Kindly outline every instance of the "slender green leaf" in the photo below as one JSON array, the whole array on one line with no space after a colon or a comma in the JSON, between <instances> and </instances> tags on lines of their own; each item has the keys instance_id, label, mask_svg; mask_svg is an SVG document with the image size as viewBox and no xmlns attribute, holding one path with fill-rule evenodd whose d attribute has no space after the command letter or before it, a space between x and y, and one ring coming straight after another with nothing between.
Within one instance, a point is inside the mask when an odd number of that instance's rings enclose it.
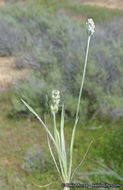
<instances>
[{"instance_id":1,"label":"slender green leaf","mask_svg":"<svg viewBox=\"0 0 123 190\"><path fill-rule=\"evenodd\" d=\"M55 113L53 115L53 123L54 133L56 146L56 150L58 155L60 166L63 178L64 178L64 181L66 181L66 177L67 178L65 174L64 168L63 159L60 146L59 147L59 143L60 139L59 134L57 130L56 124L56 120Z\"/></svg>"},{"instance_id":2,"label":"slender green leaf","mask_svg":"<svg viewBox=\"0 0 123 190\"><path fill-rule=\"evenodd\" d=\"M47 134L48 145L51 155L55 164L57 170L60 176L61 180L62 181L63 181L61 175L61 174L56 161L51 148L48 136Z\"/></svg>"},{"instance_id":3,"label":"slender green leaf","mask_svg":"<svg viewBox=\"0 0 123 190\"><path fill-rule=\"evenodd\" d=\"M61 146L63 159L64 167L66 175L67 175L67 160L66 149L65 144L64 131L64 105L62 105L61 121L60 130L61 128Z\"/></svg>"},{"instance_id":4,"label":"slender green leaf","mask_svg":"<svg viewBox=\"0 0 123 190\"><path fill-rule=\"evenodd\" d=\"M61 144L59 132L56 128L56 130L57 140L60 151L61 151Z\"/></svg>"},{"instance_id":5,"label":"slender green leaf","mask_svg":"<svg viewBox=\"0 0 123 190\"><path fill-rule=\"evenodd\" d=\"M71 173L72 163L72 159L73 147L75 135L76 127L78 122L78 118L77 118L74 126L73 129L71 140L70 151L70 157L69 170L69 178L70 180Z\"/></svg>"},{"instance_id":6,"label":"slender green leaf","mask_svg":"<svg viewBox=\"0 0 123 190\"><path fill-rule=\"evenodd\" d=\"M56 145L54 138L48 128L44 123L37 113L33 110L33 108L26 103L22 98L21 100L30 111L36 116L43 126L46 131L47 132L54 143Z\"/></svg>"}]
</instances>

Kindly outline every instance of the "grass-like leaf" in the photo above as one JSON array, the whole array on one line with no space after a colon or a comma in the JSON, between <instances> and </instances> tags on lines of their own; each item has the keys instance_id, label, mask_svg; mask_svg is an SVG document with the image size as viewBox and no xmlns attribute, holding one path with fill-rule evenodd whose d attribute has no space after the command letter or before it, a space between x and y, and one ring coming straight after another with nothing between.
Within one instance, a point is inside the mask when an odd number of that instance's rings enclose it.
<instances>
[{"instance_id":1,"label":"grass-like leaf","mask_svg":"<svg viewBox=\"0 0 123 190\"><path fill-rule=\"evenodd\" d=\"M62 182L63 182L63 180L61 176L61 173L59 169L56 161L51 148L49 140L48 135L47 136L48 146L52 157L55 165L60 177Z\"/></svg>"},{"instance_id":2,"label":"grass-like leaf","mask_svg":"<svg viewBox=\"0 0 123 190\"><path fill-rule=\"evenodd\" d=\"M75 135L76 127L78 122L78 118L77 118L74 126L73 129L71 140L70 151L70 157L69 170L69 181L70 179L71 173L72 163L72 159L73 147Z\"/></svg>"},{"instance_id":3,"label":"grass-like leaf","mask_svg":"<svg viewBox=\"0 0 123 190\"><path fill-rule=\"evenodd\" d=\"M43 126L46 131L49 135L55 145L56 145L54 138L48 128L39 116L33 109L33 108L26 103L22 98L21 100L30 111L36 116Z\"/></svg>"},{"instance_id":4,"label":"grass-like leaf","mask_svg":"<svg viewBox=\"0 0 123 190\"><path fill-rule=\"evenodd\" d=\"M63 160L65 172L67 176L67 160L66 149L65 144L64 131L64 105L62 105L61 121L60 130L61 128L61 148Z\"/></svg>"}]
</instances>

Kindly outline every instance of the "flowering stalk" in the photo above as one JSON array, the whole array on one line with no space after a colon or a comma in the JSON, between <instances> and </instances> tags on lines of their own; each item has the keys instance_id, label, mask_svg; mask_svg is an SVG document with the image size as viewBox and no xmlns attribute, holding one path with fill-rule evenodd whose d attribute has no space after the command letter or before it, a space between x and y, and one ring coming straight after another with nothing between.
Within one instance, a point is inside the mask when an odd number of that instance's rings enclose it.
<instances>
[{"instance_id":1,"label":"flowering stalk","mask_svg":"<svg viewBox=\"0 0 123 190\"><path fill-rule=\"evenodd\" d=\"M86 53L84 67L84 69L82 77L81 85L79 95L77 107L75 121L73 129L71 141L70 152L70 157L69 172L69 181L71 176L72 160L73 148L75 136L76 127L78 122L79 116L78 116L79 114L80 102L83 88L85 76L87 63L89 48L91 36L93 35L95 28L95 27L94 23L92 19L88 19L88 22L86 24L88 36L87 44Z\"/></svg>"},{"instance_id":2,"label":"flowering stalk","mask_svg":"<svg viewBox=\"0 0 123 190\"><path fill-rule=\"evenodd\" d=\"M87 46L85 59L84 68L79 94L77 107L75 121L72 133L70 149L70 156L69 165L68 163L66 151L66 148L64 134L64 105L62 105L61 117L60 130L57 128L56 119L56 113L58 112L60 100L60 91L58 90L53 90L52 93L52 102L50 106L51 114L52 115L53 135L48 128L39 116L33 109L34 108L30 107L23 99L22 101L29 110L36 116L43 126L47 133L47 137L49 149L55 165L60 177L62 182L65 183L70 183L74 174L76 170L76 168L74 172L73 171L73 175L71 175L72 161L73 148L75 136L76 127L78 122L79 116L79 112L81 96L82 94L85 76L87 63L88 54L90 41L92 35L93 35L95 27L94 23L92 19L88 19L88 22L86 23L88 36ZM49 138L49 136L52 141L55 147L57 154L59 162L59 166L58 166L50 144ZM68 187L64 187L64 190L70 190L70 188ZM87 153L92 143L89 146L85 155L85 157ZM81 163L82 163L85 158L84 156L84 158ZM80 163L79 166L81 165Z\"/></svg>"},{"instance_id":3,"label":"flowering stalk","mask_svg":"<svg viewBox=\"0 0 123 190\"><path fill-rule=\"evenodd\" d=\"M67 166L67 161L65 145L64 134L64 106L62 106L61 121L61 125L60 127L61 131L59 132L56 125L56 114L58 111L59 104L60 100L60 91L56 90L53 90L52 93L52 98L51 111L53 118L53 128L55 141L57 145L57 150L60 150L58 151L57 152L59 161L61 172L63 179L64 182L68 183L68 179Z\"/></svg>"},{"instance_id":4,"label":"flowering stalk","mask_svg":"<svg viewBox=\"0 0 123 190\"><path fill-rule=\"evenodd\" d=\"M88 52L89 48L90 40L91 36L88 37L87 47L85 61L83 74L82 79L80 90L79 95L77 107L76 113L75 122L72 134L71 142L70 153L70 159L69 174L69 180L71 175L72 161L72 157L73 149L75 134L76 128L78 121L79 118L78 117L79 113L80 103L82 93L84 82L86 69L87 63Z\"/></svg>"}]
</instances>

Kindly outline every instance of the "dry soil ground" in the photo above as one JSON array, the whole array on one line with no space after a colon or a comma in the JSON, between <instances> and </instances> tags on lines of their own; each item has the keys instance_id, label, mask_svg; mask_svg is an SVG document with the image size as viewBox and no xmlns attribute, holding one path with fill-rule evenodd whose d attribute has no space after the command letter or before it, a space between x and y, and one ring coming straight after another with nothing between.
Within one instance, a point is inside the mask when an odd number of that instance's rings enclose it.
<instances>
[{"instance_id":1,"label":"dry soil ground","mask_svg":"<svg viewBox=\"0 0 123 190\"><path fill-rule=\"evenodd\" d=\"M4 0L0 0L0 5L5 5Z\"/></svg>"},{"instance_id":2,"label":"dry soil ground","mask_svg":"<svg viewBox=\"0 0 123 190\"><path fill-rule=\"evenodd\" d=\"M123 9L123 0L84 0L83 2L82 0L83 4L95 5L104 7L114 9Z\"/></svg>"},{"instance_id":3,"label":"dry soil ground","mask_svg":"<svg viewBox=\"0 0 123 190\"><path fill-rule=\"evenodd\" d=\"M22 70L17 69L15 65L15 58L13 57L0 57L0 91L4 91L5 89L9 89L11 85L15 83L18 80L22 78L24 77L22 76L25 76L29 69L25 68L26 69L20 69Z\"/></svg>"}]
</instances>

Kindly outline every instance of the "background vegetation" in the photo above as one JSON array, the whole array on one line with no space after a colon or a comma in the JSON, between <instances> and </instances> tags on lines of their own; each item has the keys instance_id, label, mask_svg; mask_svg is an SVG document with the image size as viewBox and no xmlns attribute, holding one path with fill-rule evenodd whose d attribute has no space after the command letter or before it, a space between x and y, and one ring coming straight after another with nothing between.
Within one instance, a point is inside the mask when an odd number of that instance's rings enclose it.
<instances>
[{"instance_id":1,"label":"background vegetation","mask_svg":"<svg viewBox=\"0 0 123 190\"><path fill-rule=\"evenodd\" d=\"M123 69L123 57L122 52L123 44L122 40L123 34L123 12L118 10L110 10L105 8L93 7L67 1L38 1L7 1L5 6L0 8L0 56L12 56L16 57L16 69L29 68L29 71L24 79L16 83L12 89L8 92L1 93L0 99L1 105L0 115L1 119L0 128L1 133L0 138L0 154L1 158L0 163L0 189L9 190L31 190L40 189L33 184L41 185L54 182L48 189L60 189L60 181L56 184L57 179L57 174L52 163L51 157L48 152L46 141L45 133L39 124L22 104L19 99L22 98L30 104L43 118L50 126L46 101L46 95L50 96L51 90L58 88L62 93L62 100L65 104L66 116L66 125L65 129L67 142L68 146L71 135L76 106L80 85L87 38L85 28L85 22L88 17L92 17L96 24L96 31L91 42L89 58L80 112L81 119L77 131L74 149L74 167L79 163L85 152L91 140L95 139L88 155L83 165L79 170L75 177L74 182L87 183L102 183L121 184L123 180L122 175L122 162L123 148L122 144L123 140L122 118L123 114L123 79L122 75Z\"/></svg>"}]
</instances>

